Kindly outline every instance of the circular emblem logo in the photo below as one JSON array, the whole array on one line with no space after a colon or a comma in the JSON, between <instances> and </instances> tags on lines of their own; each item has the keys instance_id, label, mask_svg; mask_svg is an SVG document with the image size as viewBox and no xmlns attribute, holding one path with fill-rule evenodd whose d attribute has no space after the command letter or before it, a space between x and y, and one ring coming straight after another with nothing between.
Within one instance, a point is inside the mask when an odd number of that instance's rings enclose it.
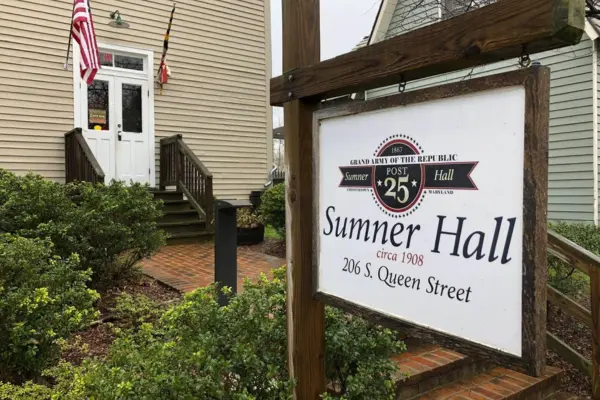
<instances>
[{"instance_id":1,"label":"circular emblem logo","mask_svg":"<svg viewBox=\"0 0 600 400\"><path fill-rule=\"evenodd\" d=\"M389 212L396 213L403 213L408 211L416 205L421 197L423 192L425 177L425 170L423 165L419 163L405 164L399 163L395 164L379 165L373 167L373 189L376 197L380 205ZM418 147L414 144L404 139L393 139L382 146L377 154L377 157L385 157L396 158L401 160L403 156L412 156L420 154Z\"/></svg>"}]
</instances>

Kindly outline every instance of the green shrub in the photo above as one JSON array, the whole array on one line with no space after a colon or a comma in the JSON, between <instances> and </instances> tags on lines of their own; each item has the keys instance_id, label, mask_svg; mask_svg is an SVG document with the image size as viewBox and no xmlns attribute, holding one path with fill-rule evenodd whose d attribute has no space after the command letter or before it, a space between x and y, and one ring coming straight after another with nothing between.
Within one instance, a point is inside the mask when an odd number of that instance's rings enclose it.
<instances>
[{"instance_id":1,"label":"green shrub","mask_svg":"<svg viewBox=\"0 0 600 400\"><path fill-rule=\"evenodd\" d=\"M0 400L50 400L53 392L50 388L40 385L36 385L30 382L27 383L21 386L14 385L9 383L4 383L0 382Z\"/></svg>"},{"instance_id":2,"label":"green shrub","mask_svg":"<svg viewBox=\"0 0 600 400\"><path fill-rule=\"evenodd\" d=\"M263 218L264 223L273 227L279 232L284 232L285 228L285 185L282 183L270 187L262 194L261 201L261 205L259 211Z\"/></svg>"},{"instance_id":3,"label":"green shrub","mask_svg":"<svg viewBox=\"0 0 600 400\"><path fill-rule=\"evenodd\" d=\"M22 231L30 232L36 230L40 224L51 222L63 222L75 209L75 204L68 198L66 186L49 181L38 175L30 174L22 177L18 177L11 173L1 170L0 177L0 232L15 233Z\"/></svg>"},{"instance_id":4,"label":"green shrub","mask_svg":"<svg viewBox=\"0 0 600 400\"><path fill-rule=\"evenodd\" d=\"M146 186L135 184L129 187L119 182L95 186L89 183L62 185L48 181L37 175L31 174L20 178L5 171L0 171L0 232L12 233L31 238L49 238L54 245L54 253L65 259L72 254L79 254L82 269L92 268L92 287L104 288L137 272L136 264L142 259L149 256L165 243L165 234L157 228L157 221L161 214L161 204L154 201Z\"/></svg>"},{"instance_id":5,"label":"green shrub","mask_svg":"<svg viewBox=\"0 0 600 400\"><path fill-rule=\"evenodd\" d=\"M237 209L237 228L257 228L263 224L263 220L261 216L257 214L252 212L248 209Z\"/></svg>"},{"instance_id":6,"label":"green shrub","mask_svg":"<svg viewBox=\"0 0 600 400\"><path fill-rule=\"evenodd\" d=\"M76 210L69 222L71 229L65 236L62 231L49 232L62 254L75 252L81 256L82 264L93 269L93 279L96 286L101 288L109 286L119 280L127 278L139 272L135 265L141 260L151 255L165 244L166 238L164 232L158 229L157 221L162 215L161 204L154 201L146 185L134 184L128 187L120 182L113 182L109 185L93 185L86 182L68 186L71 194L77 193L78 203Z\"/></svg>"},{"instance_id":7,"label":"green shrub","mask_svg":"<svg viewBox=\"0 0 600 400\"><path fill-rule=\"evenodd\" d=\"M172 399L277 400L289 399L294 382L289 379L287 365L286 300L285 269L277 270L272 281L263 276L255 283L246 282L243 293L231 298L229 306L218 307L217 292L214 287L200 289L186 296L183 303L170 309L155 325L143 324L137 332L122 332L111 348L106 360L87 360L79 368L63 364L53 372L59 382L54 391L63 399L97 398L102 399L129 399L168 400ZM326 369L329 382L339 388L346 399L391 399L394 395L393 379L397 369L390 357L402 351L404 346L392 332L328 307L326 315Z\"/></svg>"},{"instance_id":8,"label":"green shrub","mask_svg":"<svg viewBox=\"0 0 600 400\"><path fill-rule=\"evenodd\" d=\"M563 262L554 256L548 256L548 278L549 284L558 290L566 294L576 297L589 290L589 277L585 274ZM600 256L600 233L594 225L582 223L553 222L548 225L550 229L590 251Z\"/></svg>"},{"instance_id":9,"label":"green shrub","mask_svg":"<svg viewBox=\"0 0 600 400\"><path fill-rule=\"evenodd\" d=\"M64 260L56 257L52 257L52 245L47 241L23 238L3 233L0 237L0 380L18 382L37 376L40 372L56 359L59 352L57 340L68 337L71 333L85 326L98 315L92 305L98 298L97 293L87 288L86 283L90 278L91 272L79 270L79 261L76 255Z\"/></svg>"},{"instance_id":10,"label":"green shrub","mask_svg":"<svg viewBox=\"0 0 600 400\"><path fill-rule=\"evenodd\" d=\"M139 329L144 323L153 322L159 319L166 309L164 306L159 306L152 300L146 296L141 294L135 295L131 295L127 293L122 293L117 299L116 304L112 309L114 317L118 320L120 326L124 326L131 329Z\"/></svg>"}]
</instances>

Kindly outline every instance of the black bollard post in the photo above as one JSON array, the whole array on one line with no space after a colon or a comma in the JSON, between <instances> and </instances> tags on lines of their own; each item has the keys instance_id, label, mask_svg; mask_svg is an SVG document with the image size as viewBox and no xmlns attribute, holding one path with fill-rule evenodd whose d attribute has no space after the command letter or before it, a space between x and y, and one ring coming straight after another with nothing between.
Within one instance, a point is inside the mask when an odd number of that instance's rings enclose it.
<instances>
[{"instance_id":1,"label":"black bollard post","mask_svg":"<svg viewBox=\"0 0 600 400\"><path fill-rule=\"evenodd\" d=\"M236 212L238 208L245 208L253 206L248 200L217 200L215 203L215 247L214 251L215 259L215 282L220 287L231 287L233 294L237 293L237 223ZM224 306L228 304L228 298L220 292L219 297L219 305Z\"/></svg>"}]
</instances>

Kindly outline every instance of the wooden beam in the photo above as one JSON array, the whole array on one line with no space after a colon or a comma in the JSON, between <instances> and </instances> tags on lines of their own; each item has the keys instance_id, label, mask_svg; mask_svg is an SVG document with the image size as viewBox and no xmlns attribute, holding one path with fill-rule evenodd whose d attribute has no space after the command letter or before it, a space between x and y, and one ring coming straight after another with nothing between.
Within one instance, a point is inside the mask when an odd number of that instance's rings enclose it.
<instances>
[{"instance_id":1,"label":"wooden beam","mask_svg":"<svg viewBox=\"0 0 600 400\"><path fill-rule=\"evenodd\" d=\"M548 230L548 241L549 249L555 254L557 253L561 255L561 259L569 259L571 266L576 267L588 275L591 275L592 269L600 269L600 257L571 241L551 230Z\"/></svg>"},{"instance_id":2,"label":"wooden beam","mask_svg":"<svg viewBox=\"0 0 600 400\"><path fill-rule=\"evenodd\" d=\"M313 199L312 176L312 130L314 105L308 104L301 101L293 101L284 106L285 163L287 168L286 185L286 213L288 286L287 295L288 351L290 377L296 380L294 391L294 399L317 399L326 391L325 376L324 304L313 299L312 256L313 249L312 238L312 209ZM283 69L287 70L310 65L318 62L320 58L320 0L283 0Z\"/></svg>"},{"instance_id":3,"label":"wooden beam","mask_svg":"<svg viewBox=\"0 0 600 400\"><path fill-rule=\"evenodd\" d=\"M495 3L450 19L371 45L323 62L314 61L311 66L301 68L297 65L284 66L284 75L271 79L271 105L279 105L295 99L306 99L317 100L371 89L450 72L517 57L523 53L523 44L529 54L576 44L581 40L585 27L585 0L501 0Z\"/></svg>"},{"instance_id":4,"label":"wooden beam","mask_svg":"<svg viewBox=\"0 0 600 400\"><path fill-rule=\"evenodd\" d=\"M587 376L591 376L592 367L591 363L586 358L550 332L547 332L547 338L548 348L560 356L560 357L568 362L578 370Z\"/></svg>"},{"instance_id":5,"label":"wooden beam","mask_svg":"<svg viewBox=\"0 0 600 400\"><path fill-rule=\"evenodd\" d=\"M547 297L550 302L558 307L562 310L567 314L577 319L591 329L593 326L592 321L592 317L590 311L583 307L573 300L566 296L566 295L550 286L548 286L547 291Z\"/></svg>"}]
</instances>

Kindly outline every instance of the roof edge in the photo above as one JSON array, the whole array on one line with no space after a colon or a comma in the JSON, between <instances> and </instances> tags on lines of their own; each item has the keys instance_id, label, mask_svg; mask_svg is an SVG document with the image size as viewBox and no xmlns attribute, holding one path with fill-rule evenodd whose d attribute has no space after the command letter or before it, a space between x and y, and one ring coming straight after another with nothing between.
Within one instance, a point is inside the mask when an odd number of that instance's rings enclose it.
<instances>
[{"instance_id":1,"label":"roof edge","mask_svg":"<svg viewBox=\"0 0 600 400\"><path fill-rule=\"evenodd\" d=\"M368 46L383 39L388 29L397 4L399 0L382 0L380 6L380 7L369 37Z\"/></svg>"},{"instance_id":2,"label":"roof edge","mask_svg":"<svg viewBox=\"0 0 600 400\"><path fill-rule=\"evenodd\" d=\"M584 29L586 34L592 41L597 39L600 35L600 21L596 21L595 19L587 18L586 17L585 25L585 29Z\"/></svg>"}]
</instances>

